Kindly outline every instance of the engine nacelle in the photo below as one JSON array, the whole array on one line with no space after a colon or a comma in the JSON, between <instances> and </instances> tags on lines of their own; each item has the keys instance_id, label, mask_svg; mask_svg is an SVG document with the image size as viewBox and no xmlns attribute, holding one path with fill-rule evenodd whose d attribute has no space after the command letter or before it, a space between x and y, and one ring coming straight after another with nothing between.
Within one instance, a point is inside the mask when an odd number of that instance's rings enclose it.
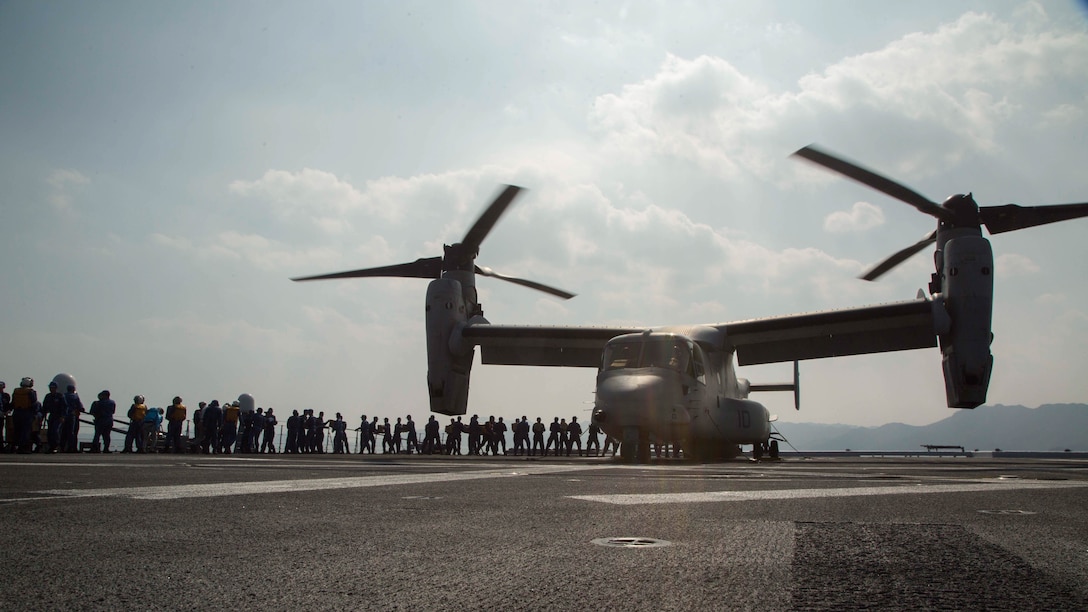
<instances>
[{"instance_id":1,"label":"engine nacelle","mask_svg":"<svg viewBox=\"0 0 1088 612\"><path fill-rule=\"evenodd\" d=\"M940 336L943 369L948 407L973 408L985 402L993 361L990 350L993 295L993 256L989 241L980 236L963 236L947 240L943 250L943 291L946 307L951 320L951 328L948 333Z\"/></svg>"},{"instance_id":2,"label":"engine nacelle","mask_svg":"<svg viewBox=\"0 0 1088 612\"><path fill-rule=\"evenodd\" d=\"M426 324L428 363L427 379L431 411L447 415L466 415L469 386L469 377L474 355L474 349L456 355L451 349L451 336L467 322L469 314L463 296L461 283L451 278L441 278L431 282L428 287L426 299Z\"/></svg>"}]
</instances>

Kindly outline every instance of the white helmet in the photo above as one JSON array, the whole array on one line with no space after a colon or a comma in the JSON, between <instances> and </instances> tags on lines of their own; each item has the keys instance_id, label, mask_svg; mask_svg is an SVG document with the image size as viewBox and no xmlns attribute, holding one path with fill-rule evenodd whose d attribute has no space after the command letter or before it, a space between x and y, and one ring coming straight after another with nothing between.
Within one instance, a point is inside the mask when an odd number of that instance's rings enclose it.
<instances>
[{"instance_id":1,"label":"white helmet","mask_svg":"<svg viewBox=\"0 0 1088 612\"><path fill-rule=\"evenodd\" d=\"M145 401L145 397L141 395L136 395L134 398L134 403L139 404L143 404Z\"/></svg>"},{"instance_id":2,"label":"white helmet","mask_svg":"<svg viewBox=\"0 0 1088 612\"><path fill-rule=\"evenodd\" d=\"M21 387L28 388L33 387L34 383L33 378L29 377L23 377L20 384Z\"/></svg>"}]
</instances>

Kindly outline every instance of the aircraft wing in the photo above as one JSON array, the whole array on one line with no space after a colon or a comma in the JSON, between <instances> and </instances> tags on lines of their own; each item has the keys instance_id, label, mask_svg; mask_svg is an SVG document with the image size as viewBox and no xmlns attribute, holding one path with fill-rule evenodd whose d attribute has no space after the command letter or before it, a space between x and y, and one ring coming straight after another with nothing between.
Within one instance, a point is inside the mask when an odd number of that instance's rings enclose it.
<instances>
[{"instance_id":1,"label":"aircraft wing","mask_svg":"<svg viewBox=\"0 0 1088 612\"><path fill-rule=\"evenodd\" d=\"M476 324L464 327L461 334L464 341L481 347L482 363L487 364L578 367L599 367L603 349L608 340L619 335L642 332L649 328L625 327L573 327Z\"/></svg>"},{"instance_id":2,"label":"aircraft wing","mask_svg":"<svg viewBox=\"0 0 1088 612\"><path fill-rule=\"evenodd\" d=\"M918 299L911 301L838 310L755 319L714 325L726 335L726 342L735 348L739 365L748 365L937 347L936 316L937 308L943 312L942 303Z\"/></svg>"}]
</instances>

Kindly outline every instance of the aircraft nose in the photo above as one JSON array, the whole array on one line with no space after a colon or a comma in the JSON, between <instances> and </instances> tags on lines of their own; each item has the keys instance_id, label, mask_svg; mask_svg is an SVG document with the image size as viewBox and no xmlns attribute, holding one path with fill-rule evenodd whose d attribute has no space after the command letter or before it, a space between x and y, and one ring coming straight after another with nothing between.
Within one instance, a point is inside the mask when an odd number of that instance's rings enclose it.
<instances>
[{"instance_id":1,"label":"aircraft nose","mask_svg":"<svg viewBox=\"0 0 1088 612\"><path fill-rule=\"evenodd\" d=\"M613 425L630 426L638 425L643 419L652 418L657 411L672 405L667 382L661 376L646 374L627 374L606 378L600 381L597 386L595 414L600 422L608 422Z\"/></svg>"}]
</instances>

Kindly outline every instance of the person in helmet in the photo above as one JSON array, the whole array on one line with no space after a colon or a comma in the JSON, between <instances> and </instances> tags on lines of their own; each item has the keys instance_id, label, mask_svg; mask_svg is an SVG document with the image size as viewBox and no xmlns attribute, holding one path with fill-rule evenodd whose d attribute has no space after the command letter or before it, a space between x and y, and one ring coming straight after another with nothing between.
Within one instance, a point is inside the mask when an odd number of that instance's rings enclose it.
<instances>
[{"instance_id":1,"label":"person in helmet","mask_svg":"<svg viewBox=\"0 0 1088 612\"><path fill-rule=\"evenodd\" d=\"M181 437L182 424L185 422L187 415L187 409L182 402L182 397L175 396L170 407L166 410L167 431L166 450L178 453L184 452L185 449L182 444Z\"/></svg>"},{"instance_id":2,"label":"person in helmet","mask_svg":"<svg viewBox=\"0 0 1088 612\"><path fill-rule=\"evenodd\" d=\"M16 448L18 453L29 453L31 448L31 434L36 412L39 406L36 392L33 388L34 382L31 377L24 377L20 383L20 387L13 392L11 401L12 407Z\"/></svg>"},{"instance_id":3,"label":"person in helmet","mask_svg":"<svg viewBox=\"0 0 1088 612\"><path fill-rule=\"evenodd\" d=\"M147 413L147 409L144 396L137 395L133 398L133 402L127 414L130 421L123 447L122 453L129 453L133 452L133 446L135 443L135 452L143 452L144 448L144 419Z\"/></svg>"},{"instance_id":4,"label":"person in helmet","mask_svg":"<svg viewBox=\"0 0 1088 612\"><path fill-rule=\"evenodd\" d=\"M64 396L67 414L63 430L61 444L63 452L78 452L78 445L79 419L85 410L74 385L68 384Z\"/></svg>"},{"instance_id":5,"label":"person in helmet","mask_svg":"<svg viewBox=\"0 0 1088 612\"><path fill-rule=\"evenodd\" d=\"M104 390L98 394L98 400L92 403L89 413L94 419L95 432L92 441L92 452L99 452L99 445L101 439L101 452L110 453L111 432L113 427L116 404L114 400L110 399L110 390Z\"/></svg>"}]
</instances>

